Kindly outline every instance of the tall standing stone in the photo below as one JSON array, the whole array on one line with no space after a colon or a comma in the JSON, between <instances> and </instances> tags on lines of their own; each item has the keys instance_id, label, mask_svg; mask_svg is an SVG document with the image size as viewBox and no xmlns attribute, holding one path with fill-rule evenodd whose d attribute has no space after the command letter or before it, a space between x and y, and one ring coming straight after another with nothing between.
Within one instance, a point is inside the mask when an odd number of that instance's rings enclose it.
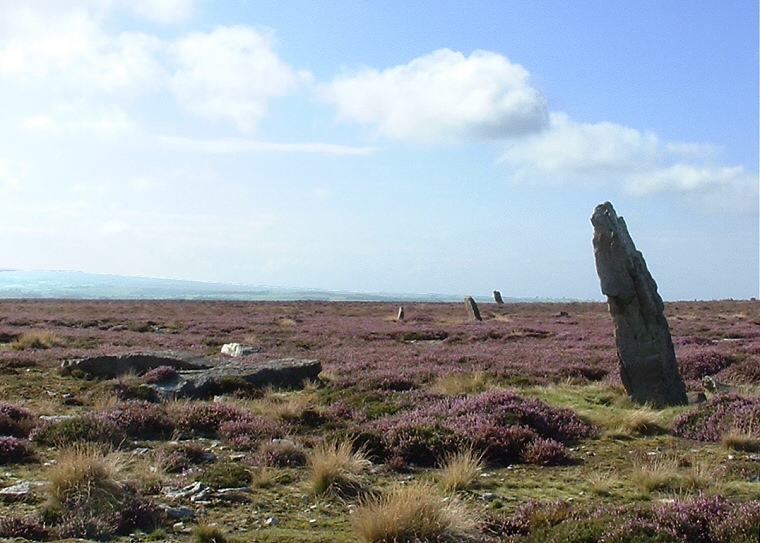
<instances>
[{"instance_id":1,"label":"tall standing stone","mask_svg":"<svg viewBox=\"0 0 760 543\"><path fill-rule=\"evenodd\" d=\"M631 399L639 403L650 403L657 406L680 405L688 403L685 385L680 375L668 324L664 314L664 304L658 293L656 284L648 270L642 254L635 247L622 217L618 217L612 205L608 202L597 206L591 218L594 229L593 245L597 271L600 280L602 293L607 296L609 310L614 322L616 343L621 377L624 385Z\"/></svg>"},{"instance_id":2,"label":"tall standing stone","mask_svg":"<svg viewBox=\"0 0 760 543\"><path fill-rule=\"evenodd\" d=\"M469 297L464 298L464 301L470 320L483 321L481 316L477 305L473 297Z\"/></svg>"},{"instance_id":3,"label":"tall standing stone","mask_svg":"<svg viewBox=\"0 0 760 543\"><path fill-rule=\"evenodd\" d=\"M500 305L504 304L504 302L501 294L499 290L494 290L493 293L494 299L496 303L496 304Z\"/></svg>"}]
</instances>

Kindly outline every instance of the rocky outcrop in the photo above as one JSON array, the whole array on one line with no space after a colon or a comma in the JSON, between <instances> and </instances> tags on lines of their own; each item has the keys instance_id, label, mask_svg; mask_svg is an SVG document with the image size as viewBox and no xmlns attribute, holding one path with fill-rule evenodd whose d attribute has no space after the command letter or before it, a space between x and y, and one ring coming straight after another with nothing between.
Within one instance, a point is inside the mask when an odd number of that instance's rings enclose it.
<instances>
[{"instance_id":1,"label":"rocky outcrop","mask_svg":"<svg viewBox=\"0 0 760 543\"><path fill-rule=\"evenodd\" d=\"M170 366L176 370L176 374L161 382L144 384L158 399L181 398L206 399L218 394L229 393L236 390L270 386L285 387L301 387L305 382L317 379L322 365L318 360L286 359L263 361L249 361L231 360L226 357L208 357L186 353L170 352L149 353L141 352L63 361L62 367L65 373L76 371L98 378L113 378L130 373L140 375L159 366Z\"/></svg>"},{"instance_id":2,"label":"rocky outcrop","mask_svg":"<svg viewBox=\"0 0 760 543\"><path fill-rule=\"evenodd\" d=\"M679 373L669 327L664 314L664 305L658 293L656 284L648 270L642 254L636 249L622 217L618 217L612 205L607 202L596 207L591 220L594 227L593 245L597 272L600 280L602 293L607 296L609 310L614 322L616 342L621 378L630 397L638 403L650 403L657 406L679 405L688 404L685 385Z\"/></svg>"},{"instance_id":3,"label":"rocky outcrop","mask_svg":"<svg viewBox=\"0 0 760 543\"><path fill-rule=\"evenodd\" d=\"M178 370L196 370L209 368L206 357L189 353L174 351L161 351L157 352L139 352L97 356L80 359L72 359L64 361L61 366L63 374L79 371L97 378L112 378L131 373L140 375L152 369L163 366L168 366Z\"/></svg>"},{"instance_id":4,"label":"rocky outcrop","mask_svg":"<svg viewBox=\"0 0 760 543\"><path fill-rule=\"evenodd\" d=\"M202 370L189 370L179 371L174 379L165 382L147 385L152 388L160 399L181 398L207 399L219 394L252 388L262 388L268 386L295 388L303 386L304 382L316 380L321 370L321 363L316 360L292 359L281 359L264 362L227 362Z\"/></svg>"}]
</instances>

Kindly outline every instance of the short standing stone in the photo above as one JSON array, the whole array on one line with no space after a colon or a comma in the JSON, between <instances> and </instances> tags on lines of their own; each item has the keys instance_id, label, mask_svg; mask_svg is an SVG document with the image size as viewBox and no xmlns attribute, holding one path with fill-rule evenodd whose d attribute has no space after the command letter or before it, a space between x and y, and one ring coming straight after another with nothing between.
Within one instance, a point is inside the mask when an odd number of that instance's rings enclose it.
<instances>
[{"instance_id":1,"label":"short standing stone","mask_svg":"<svg viewBox=\"0 0 760 543\"><path fill-rule=\"evenodd\" d=\"M483 321L481 316L477 305L473 297L469 297L464 298L464 301L470 320Z\"/></svg>"},{"instance_id":2,"label":"short standing stone","mask_svg":"<svg viewBox=\"0 0 760 543\"><path fill-rule=\"evenodd\" d=\"M602 293L607 296L609 310L614 322L616 342L621 378L630 398L639 403L650 403L658 406L683 405L688 403L685 385L680 375L668 324L664 314L664 304L658 293L656 284L648 270L642 254L636 249L622 217L618 217L610 202L597 206L591 219L594 229L593 245L597 271L600 280Z\"/></svg>"},{"instance_id":3,"label":"short standing stone","mask_svg":"<svg viewBox=\"0 0 760 543\"><path fill-rule=\"evenodd\" d=\"M403 321L404 319L404 309L403 307L399 307L396 320L399 321Z\"/></svg>"},{"instance_id":4,"label":"short standing stone","mask_svg":"<svg viewBox=\"0 0 760 543\"><path fill-rule=\"evenodd\" d=\"M496 303L500 305L505 303L504 302L501 294L499 290L494 290L493 293L494 299Z\"/></svg>"}]
</instances>

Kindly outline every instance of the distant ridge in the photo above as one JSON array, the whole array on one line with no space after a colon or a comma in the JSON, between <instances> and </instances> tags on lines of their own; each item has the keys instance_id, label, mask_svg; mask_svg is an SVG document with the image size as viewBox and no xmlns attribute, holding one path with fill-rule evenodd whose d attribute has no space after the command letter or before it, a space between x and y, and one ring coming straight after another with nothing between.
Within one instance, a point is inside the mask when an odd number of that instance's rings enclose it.
<instances>
[{"instance_id":1,"label":"distant ridge","mask_svg":"<svg viewBox=\"0 0 760 543\"><path fill-rule=\"evenodd\" d=\"M114 275L67 271L0 270L0 299L71 299L136 300L203 300L256 301L379 301L418 302L457 302L463 300L463 295L382 293L370 293L246 285ZM534 299L505 298L506 303L538 301ZM492 302L492 298L485 296L474 296L478 302Z\"/></svg>"}]
</instances>

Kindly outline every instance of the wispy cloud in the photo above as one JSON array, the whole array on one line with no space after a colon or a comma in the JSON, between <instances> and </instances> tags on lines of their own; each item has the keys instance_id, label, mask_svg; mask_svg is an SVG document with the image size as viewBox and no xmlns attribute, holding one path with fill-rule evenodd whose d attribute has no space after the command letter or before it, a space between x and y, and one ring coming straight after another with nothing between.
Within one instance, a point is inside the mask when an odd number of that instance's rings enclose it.
<instances>
[{"instance_id":1,"label":"wispy cloud","mask_svg":"<svg viewBox=\"0 0 760 543\"><path fill-rule=\"evenodd\" d=\"M179 151L218 154L230 154L252 152L314 153L321 154L367 156L377 152L382 148L371 146L356 147L334 144L314 142L298 143L279 143L242 139L203 140L172 136L153 136L153 140L158 145L170 149Z\"/></svg>"}]
</instances>

